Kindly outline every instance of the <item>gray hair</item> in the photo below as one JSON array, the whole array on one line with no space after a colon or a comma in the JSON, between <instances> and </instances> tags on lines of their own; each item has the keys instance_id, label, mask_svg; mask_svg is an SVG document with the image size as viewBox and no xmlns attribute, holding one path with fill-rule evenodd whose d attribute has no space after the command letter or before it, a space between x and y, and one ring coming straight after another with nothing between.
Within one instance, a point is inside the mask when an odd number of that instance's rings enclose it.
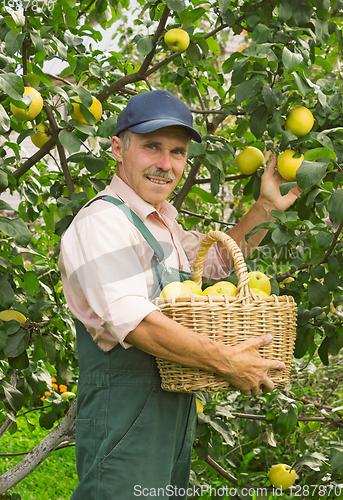
<instances>
[{"instance_id":1,"label":"gray hair","mask_svg":"<svg viewBox=\"0 0 343 500\"><path fill-rule=\"evenodd\" d=\"M126 129L124 130L118 134L118 136L121 140L123 144L124 148L124 150L128 150L130 146L130 142L132 134L132 132L128 129Z\"/></svg>"}]
</instances>

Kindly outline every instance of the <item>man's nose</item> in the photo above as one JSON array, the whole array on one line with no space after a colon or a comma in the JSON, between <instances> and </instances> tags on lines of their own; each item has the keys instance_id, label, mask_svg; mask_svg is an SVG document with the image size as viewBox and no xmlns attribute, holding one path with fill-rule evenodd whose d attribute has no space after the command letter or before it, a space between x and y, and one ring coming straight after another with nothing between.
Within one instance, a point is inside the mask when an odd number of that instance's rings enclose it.
<instances>
[{"instance_id":1,"label":"man's nose","mask_svg":"<svg viewBox=\"0 0 343 500\"><path fill-rule=\"evenodd\" d=\"M156 166L162 169L167 170L171 169L171 159L170 152L168 151L161 151L159 156L158 161Z\"/></svg>"}]
</instances>

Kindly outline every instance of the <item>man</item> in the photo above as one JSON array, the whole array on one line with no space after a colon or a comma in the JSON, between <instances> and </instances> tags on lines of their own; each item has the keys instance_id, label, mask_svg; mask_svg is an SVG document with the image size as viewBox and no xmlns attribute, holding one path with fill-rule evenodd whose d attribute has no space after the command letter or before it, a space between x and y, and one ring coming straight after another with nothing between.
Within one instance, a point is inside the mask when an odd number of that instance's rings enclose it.
<instances>
[{"instance_id":1,"label":"man","mask_svg":"<svg viewBox=\"0 0 343 500\"><path fill-rule=\"evenodd\" d=\"M282 362L262 359L257 349L273 341L271 334L244 342L234 347L223 346L165 317L151 301L169 281L190 279L192 263L204 235L194 231L185 232L175 221L177 212L166 200L180 181L186 162L190 139L201 142L201 137L193 127L191 112L180 100L167 91L160 90L135 95L119 115L111 149L117 162L117 171L110 185L79 212L62 239L60 265L66 299L77 320L77 335L80 372L78 390L78 415L76 423L76 457L80 482L71 499L77 500L86 495L91 500L131 500L138 496L163 496L169 498L186 498L196 417L194 398L191 394L171 393L162 390L155 360L156 356L211 371L227 378L233 386L248 396L273 390L273 383L267 375L269 369L285 369ZM263 174L260 197L238 225L229 232L241 247L246 257L254 250L265 234L261 231L245 242L244 235L259 223L271 220L271 209L283 210L295 200L298 193L294 190L281 198L278 187L282 180L275 170L275 158L272 158ZM221 244L214 244L208 253L204 268L209 278L223 278L229 274L230 258Z\"/></svg>"}]
</instances>

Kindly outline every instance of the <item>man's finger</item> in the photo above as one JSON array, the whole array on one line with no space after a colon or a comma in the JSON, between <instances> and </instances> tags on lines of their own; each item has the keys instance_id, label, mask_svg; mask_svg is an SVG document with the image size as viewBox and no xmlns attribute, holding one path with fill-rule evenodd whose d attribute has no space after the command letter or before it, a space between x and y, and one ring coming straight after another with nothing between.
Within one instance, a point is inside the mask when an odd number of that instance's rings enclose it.
<instances>
[{"instance_id":1,"label":"man's finger","mask_svg":"<svg viewBox=\"0 0 343 500\"><path fill-rule=\"evenodd\" d=\"M268 334L260 336L255 340L257 340L258 348L261 347L265 346L269 344L273 341L274 338L272 334Z\"/></svg>"}]
</instances>

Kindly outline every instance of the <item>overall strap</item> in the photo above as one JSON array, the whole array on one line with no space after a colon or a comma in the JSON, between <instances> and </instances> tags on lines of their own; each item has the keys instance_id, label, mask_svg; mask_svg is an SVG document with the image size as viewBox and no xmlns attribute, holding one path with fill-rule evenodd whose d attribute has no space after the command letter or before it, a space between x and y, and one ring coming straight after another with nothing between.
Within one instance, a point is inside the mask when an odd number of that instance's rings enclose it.
<instances>
[{"instance_id":1,"label":"overall strap","mask_svg":"<svg viewBox=\"0 0 343 500\"><path fill-rule=\"evenodd\" d=\"M118 199L108 195L103 195L97 197L90 201L87 205L88 206L93 202L100 199L111 203L118 207L125 214L129 221L133 223L135 227L139 230L144 238L153 250L157 261L159 263L163 262L164 258L164 252L162 247L142 221L137 215L137 214L121 201Z\"/></svg>"}]
</instances>

